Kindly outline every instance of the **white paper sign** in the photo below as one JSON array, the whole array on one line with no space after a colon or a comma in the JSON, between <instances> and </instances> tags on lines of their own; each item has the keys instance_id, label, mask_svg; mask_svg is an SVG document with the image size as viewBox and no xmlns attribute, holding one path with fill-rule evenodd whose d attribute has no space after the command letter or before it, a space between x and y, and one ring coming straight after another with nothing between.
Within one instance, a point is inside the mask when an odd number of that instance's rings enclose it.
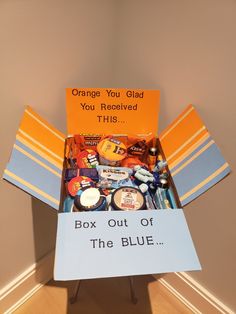
<instances>
[{"instance_id":1,"label":"white paper sign","mask_svg":"<svg viewBox=\"0 0 236 314\"><path fill-rule=\"evenodd\" d=\"M184 271L191 270L200 270L201 268L189 231L182 209L172 209L168 210L148 210L132 212L130 211L125 211L69 213L60 213L58 216L58 225L54 274L54 280L69 280L95 278L148 274Z\"/></svg>"}]
</instances>

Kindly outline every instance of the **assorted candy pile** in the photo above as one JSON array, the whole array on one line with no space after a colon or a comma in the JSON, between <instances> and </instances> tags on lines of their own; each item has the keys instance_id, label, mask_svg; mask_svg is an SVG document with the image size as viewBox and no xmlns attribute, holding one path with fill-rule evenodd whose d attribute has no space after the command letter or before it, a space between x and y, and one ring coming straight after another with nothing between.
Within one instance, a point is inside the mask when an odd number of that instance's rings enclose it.
<instances>
[{"instance_id":1,"label":"assorted candy pile","mask_svg":"<svg viewBox=\"0 0 236 314\"><path fill-rule=\"evenodd\" d=\"M84 211L127 210L156 209L177 208L173 191L169 183L168 173L166 167L166 163L159 152L157 140L153 135L111 135L107 136L103 135L82 135L80 134L73 137L69 137L66 141L64 176L66 197L63 206L63 212Z\"/></svg>"}]
</instances>

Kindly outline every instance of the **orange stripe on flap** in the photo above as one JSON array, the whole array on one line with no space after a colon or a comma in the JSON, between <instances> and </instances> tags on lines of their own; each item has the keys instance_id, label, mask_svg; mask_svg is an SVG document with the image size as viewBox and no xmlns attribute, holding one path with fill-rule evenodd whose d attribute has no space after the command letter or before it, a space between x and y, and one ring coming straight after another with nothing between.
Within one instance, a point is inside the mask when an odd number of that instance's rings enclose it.
<instances>
[{"instance_id":1,"label":"orange stripe on flap","mask_svg":"<svg viewBox=\"0 0 236 314\"><path fill-rule=\"evenodd\" d=\"M25 112L22 120L20 126L20 130L21 136L23 136L33 144L37 146L38 148L42 149L48 153L52 156L58 161L63 159L64 151L64 146L65 136L55 128L43 119L38 115L28 106Z\"/></svg>"},{"instance_id":2,"label":"orange stripe on flap","mask_svg":"<svg viewBox=\"0 0 236 314\"><path fill-rule=\"evenodd\" d=\"M169 167L170 171L172 169L179 163L187 157L198 147L207 139L209 138L209 134L207 131L207 133L200 137L200 139L194 144L189 147L184 153L179 154L177 154L181 156L177 157L175 155L175 160L171 163L169 163Z\"/></svg>"},{"instance_id":3,"label":"orange stripe on flap","mask_svg":"<svg viewBox=\"0 0 236 314\"><path fill-rule=\"evenodd\" d=\"M36 140L25 132L23 130L19 129L17 135L17 136L19 135L24 138L31 143L31 146L34 145L32 146L36 147L45 153L53 158L57 161L63 161L63 158L60 157L52 151L43 145L38 141ZM36 151L35 149L32 150Z\"/></svg>"},{"instance_id":4,"label":"orange stripe on flap","mask_svg":"<svg viewBox=\"0 0 236 314\"><path fill-rule=\"evenodd\" d=\"M45 128L47 129L58 138L62 140L64 143L65 139L65 135L63 134L52 126L50 125L38 115L34 112L33 111L29 106L25 111L28 115L29 115L35 120L39 123Z\"/></svg>"},{"instance_id":5,"label":"orange stripe on flap","mask_svg":"<svg viewBox=\"0 0 236 314\"><path fill-rule=\"evenodd\" d=\"M194 134L176 150L167 158L168 162L172 162L179 158L182 155L187 151L188 151L190 147L195 145L199 140L199 139L207 133L208 133L205 128L205 126L204 126Z\"/></svg>"},{"instance_id":6,"label":"orange stripe on flap","mask_svg":"<svg viewBox=\"0 0 236 314\"><path fill-rule=\"evenodd\" d=\"M202 121L192 105L187 107L187 108L168 128L164 131L160 137L160 140L165 156L169 163L172 163L182 155L204 135L207 131Z\"/></svg>"},{"instance_id":7,"label":"orange stripe on flap","mask_svg":"<svg viewBox=\"0 0 236 314\"><path fill-rule=\"evenodd\" d=\"M194 110L194 107L191 105L189 105L180 116L171 123L166 130L162 132L160 136L160 140L163 140L165 136L166 137L184 118L186 118L189 113L193 110Z\"/></svg>"}]
</instances>

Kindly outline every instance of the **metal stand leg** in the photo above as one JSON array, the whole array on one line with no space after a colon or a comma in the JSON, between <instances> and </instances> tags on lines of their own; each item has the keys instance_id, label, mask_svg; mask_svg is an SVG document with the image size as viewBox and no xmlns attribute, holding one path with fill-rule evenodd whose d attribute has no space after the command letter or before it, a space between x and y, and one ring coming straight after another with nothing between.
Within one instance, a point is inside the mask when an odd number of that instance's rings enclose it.
<instances>
[{"instance_id":1,"label":"metal stand leg","mask_svg":"<svg viewBox=\"0 0 236 314\"><path fill-rule=\"evenodd\" d=\"M81 282L81 280L78 280L76 283L76 285L74 289L74 293L72 297L70 299L70 303L73 304L77 301L79 291Z\"/></svg>"},{"instance_id":2,"label":"metal stand leg","mask_svg":"<svg viewBox=\"0 0 236 314\"><path fill-rule=\"evenodd\" d=\"M129 277L130 287L131 300L133 304L137 304L138 300L136 296L135 295L134 286L133 277Z\"/></svg>"},{"instance_id":3,"label":"metal stand leg","mask_svg":"<svg viewBox=\"0 0 236 314\"><path fill-rule=\"evenodd\" d=\"M130 285L130 290L131 300L133 304L137 304L138 300L136 296L135 297L135 293L134 286L133 277L128 277ZM70 299L70 303L73 304L77 301L79 291L81 283L81 280L78 280L76 283L74 290L74 292L71 298Z\"/></svg>"}]
</instances>

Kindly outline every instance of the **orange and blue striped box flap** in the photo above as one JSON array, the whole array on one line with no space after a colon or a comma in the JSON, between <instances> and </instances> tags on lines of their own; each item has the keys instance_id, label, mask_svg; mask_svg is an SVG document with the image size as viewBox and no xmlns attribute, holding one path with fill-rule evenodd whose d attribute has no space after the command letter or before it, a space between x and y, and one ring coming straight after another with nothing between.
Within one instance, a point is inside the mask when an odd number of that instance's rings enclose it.
<instances>
[{"instance_id":1,"label":"orange and blue striped box flap","mask_svg":"<svg viewBox=\"0 0 236 314\"><path fill-rule=\"evenodd\" d=\"M192 105L189 105L183 113L160 134L160 142L172 177L182 206L186 205L210 188L226 176L231 171L227 162L226 162L221 153L202 121L195 109Z\"/></svg>"},{"instance_id":2,"label":"orange and blue striped box flap","mask_svg":"<svg viewBox=\"0 0 236 314\"><path fill-rule=\"evenodd\" d=\"M3 178L13 184L56 209L59 209L60 197L64 150L65 136L38 115L28 106L25 111L16 136L16 140L13 148L11 156L3 175Z\"/></svg>"}]
</instances>

